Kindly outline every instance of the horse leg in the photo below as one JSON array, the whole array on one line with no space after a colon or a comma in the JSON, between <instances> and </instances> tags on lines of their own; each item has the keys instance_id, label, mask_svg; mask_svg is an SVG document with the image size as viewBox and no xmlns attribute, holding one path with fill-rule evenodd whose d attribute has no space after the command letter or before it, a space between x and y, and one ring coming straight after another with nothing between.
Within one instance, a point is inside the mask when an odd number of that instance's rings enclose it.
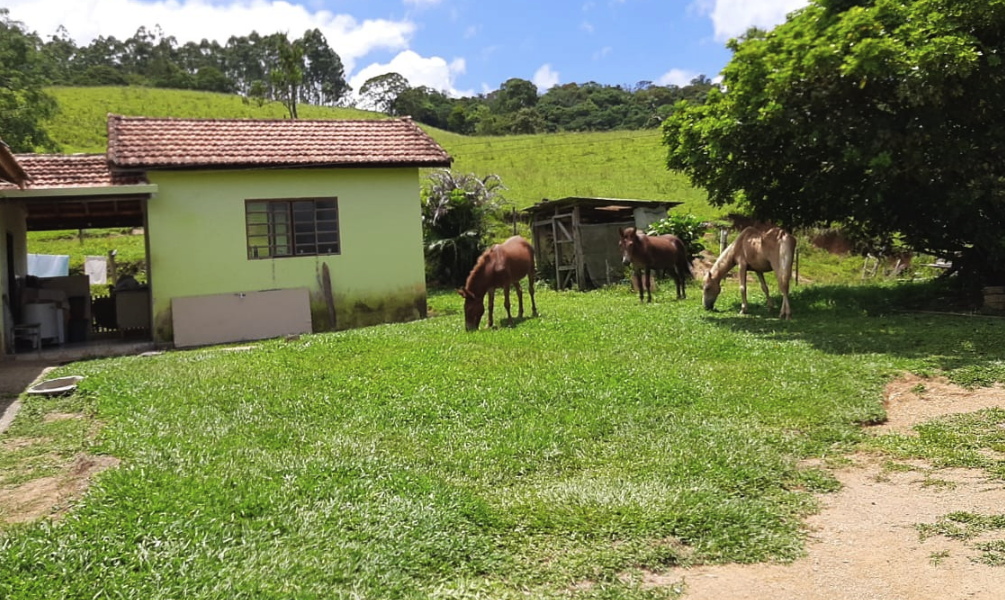
<instances>
[{"instance_id":1,"label":"horse leg","mask_svg":"<svg viewBox=\"0 0 1005 600\"><path fill-rule=\"evenodd\" d=\"M675 267L673 270L673 273L676 285L678 299L686 299L685 280L683 273L681 273L679 269Z\"/></svg>"},{"instance_id":2,"label":"horse leg","mask_svg":"<svg viewBox=\"0 0 1005 600\"><path fill-rule=\"evenodd\" d=\"M495 288L490 288L488 291L488 326L490 329L493 325L494 303Z\"/></svg>"},{"instance_id":3,"label":"horse leg","mask_svg":"<svg viewBox=\"0 0 1005 600\"><path fill-rule=\"evenodd\" d=\"M781 311L778 318L789 320L791 319L791 311L789 301L789 281L785 279L783 273L776 273L776 276L782 297L782 304Z\"/></svg>"},{"instance_id":4,"label":"horse leg","mask_svg":"<svg viewBox=\"0 0 1005 600\"><path fill-rule=\"evenodd\" d=\"M644 282L641 269L635 269L634 274L635 281L637 282L639 293L640 303L644 302Z\"/></svg>"},{"instance_id":5,"label":"horse leg","mask_svg":"<svg viewBox=\"0 0 1005 600\"><path fill-rule=\"evenodd\" d=\"M510 285L508 284L504 286L504 305L507 313L509 326L512 327L513 325L513 319L511 314L510 291Z\"/></svg>"},{"instance_id":6,"label":"horse leg","mask_svg":"<svg viewBox=\"0 0 1005 600\"><path fill-rule=\"evenodd\" d=\"M533 316L538 316L538 312L536 307L535 294L534 283L535 275L535 271L532 269L529 275L528 280L529 293L532 304L532 312Z\"/></svg>"},{"instance_id":7,"label":"horse leg","mask_svg":"<svg viewBox=\"0 0 1005 600\"><path fill-rule=\"evenodd\" d=\"M523 318L524 316L523 294L522 289L518 281L513 284L516 291L518 299L518 318Z\"/></svg>"},{"instance_id":8,"label":"horse leg","mask_svg":"<svg viewBox=\"0 0 1005 600\"><path fill-rule=\"evenodd\" d=\"M652 303L652 269L648 265L645 269L645 286L647 294L648 299L648 303Z\"/></svg>"},{"instance_id":9,"label":"horse leg","mask_svg":"<svg viewBox=\"0 0 1005 600\"><path fill-rule=\"evenodd\" d=\"M748 310L747 293L747 268L746 264L740 264L739 269L739 282L741 294L741 309L740 314L747 314Z\"/></svg>"},{"instance_id":10,"label":"horse leg","mask_svg":"<svg viewBox=\"0 0 1005 600\"><path fill-rule=\"evenodd\" d=\"M762 290L766 297L766 305L769 310L773 309L773 300L769 292L764 275L760 272L755 272L759 280Z\"/></svg>"}]
</instances>

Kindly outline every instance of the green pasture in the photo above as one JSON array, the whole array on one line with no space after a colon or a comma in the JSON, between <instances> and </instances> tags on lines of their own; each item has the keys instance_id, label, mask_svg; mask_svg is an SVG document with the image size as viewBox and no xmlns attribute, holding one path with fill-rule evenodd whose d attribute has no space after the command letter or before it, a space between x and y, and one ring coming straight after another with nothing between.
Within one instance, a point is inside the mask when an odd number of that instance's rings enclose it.
<instances>
[{"instance_id":1,"label":"green pasture","mask_svg":"<svg viewBox=\"0 0 1005 600\"><path fill-rule=\"evenodd\" d=\"M466 136L424 127L454 158L453 171L480 175L498 174L509 189L505 196L518 211L544 199L571 196L596 196L685 202L678 210L710 218L718 212L707 205L703 191L693 189L683 175L667 172L665 155L658 130L515 136ZM53 88L49 90L58 100L60 112L46 128L65 152L101 153L107 149L107 113L137 116L191 118L284 118L286 108L275 102L261 106L243 101L239 96L190 91L129 87L95 87L91 88ZM387 118L379 113L359 110L308 106L297 108L302 119L364 119Z\"/></svg>"},{"instance_id":2,"label":"green pasture","mask_svg":"<svg viewBox=\"0 0 1005 600\"><path fill-rule=\"evenodd\" d=\"M935 282L858 286L797 286L792 298L794 320L785 323L767 312L758 293L752 296L752 315L739 316L736 284L727 284L716 313L703 311L693 282L686 301L671 300L664 285L653 304L641 304L626 285L585 293L538 290L540 315L492 330L464 333L461 297L447 292L432 294L428 320L251 344L74 363L51 375L86 375L75 394L55 399L28 397L12 428L0 437L0 486L7 488L50 474L82 452L116 456L122 465L103 472L61 519L6 526L0 532L0 598L673 598L677 588L645 588L642 576L680 564L793 560L804 552L803 518L817 509L815 496L840 487L825 467L801 467L807 458L825 466L864 446L897 459L918 456L952 464L981 457L993 478L1004 474L981 448L1002 444L997 415L982 412L941 426L945 441L929 426L919 438L866 436L862 425L883 421L882 386L902 371L945 376L971 386L1005 380L1005 320L914 310L943 292ZM87 419L46 419L50 413L82 413Z\"/></svg>"}]
</instances>

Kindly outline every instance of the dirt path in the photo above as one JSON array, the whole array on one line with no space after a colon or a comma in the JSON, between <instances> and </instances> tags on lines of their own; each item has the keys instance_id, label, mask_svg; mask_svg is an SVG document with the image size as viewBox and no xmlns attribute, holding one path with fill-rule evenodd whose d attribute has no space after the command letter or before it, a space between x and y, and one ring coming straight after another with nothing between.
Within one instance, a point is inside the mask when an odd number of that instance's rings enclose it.
<instances>
[{"instance_id":1,"label":"dirt path","mask_svg":"<svg viewBox=\"0 0 1005 600\"><path fill-rule=\"evenodd\" d=\"M807 557L788 565L767 564L710 566L675 570L648 578L651 585L679 585L682 580L686 600L924 600L1005 599L1005 566L988 566L972 560L980 554L973 544L937 536L922 540L915 526L934 522L951 512L966 511L986 515L1005 514L1005 482L988 480L981 471L960 469L931 470L923 463L914 463L913 471L883 471L880 457L857 455L853 465L834 473L844 486L838 493L821 495L822 511L807 520L809 534ZM910 375L891 384L886 391L888 422L873 429L878 433L911 431L912 426L945 415L1005 406L1005 389L999 387L969 391L940 380L923 380Z\"/></svg>"}]
</instances>

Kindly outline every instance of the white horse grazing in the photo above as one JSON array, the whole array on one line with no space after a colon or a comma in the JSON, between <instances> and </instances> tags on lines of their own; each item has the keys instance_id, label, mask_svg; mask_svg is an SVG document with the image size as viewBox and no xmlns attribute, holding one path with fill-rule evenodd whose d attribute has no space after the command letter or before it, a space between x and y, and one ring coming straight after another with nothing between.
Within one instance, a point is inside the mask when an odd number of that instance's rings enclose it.
<instances>
[{"instance_id":1,"label":"white horse grazing","mask_svg":"<svg viewBox=\"0 0 1005 600\"><path fill-rule=\"evenodd\" d=\"M789 285L791 278L796 243L796 239L788 232L776 227L763 231L748 226L739 235L720 255L704 278L703 285L703 297L704 307L711 311L721 290L720 282L734 266L739 265L739 276L742 301L741 314L746 314L748 309L746 283L747 270L755 271L767 299L767 306L770 311L774 305L763 274L774 270L782 298L782 305L779 317L783 319L791 319L791 311L789 303Z\"/></svg>"}]
</instances>

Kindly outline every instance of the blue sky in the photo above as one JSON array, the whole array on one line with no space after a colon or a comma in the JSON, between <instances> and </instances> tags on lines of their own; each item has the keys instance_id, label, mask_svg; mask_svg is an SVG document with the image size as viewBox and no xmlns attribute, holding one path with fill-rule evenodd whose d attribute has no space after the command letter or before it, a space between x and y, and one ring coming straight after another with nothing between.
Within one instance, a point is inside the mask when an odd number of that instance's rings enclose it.
<instances>
[{"instance_id":1,"label":"blue sky","mask_svg":"<svg viewBox=\"0 0 1005 600\"><path fill-rule=\"evenodd\" d=\"M345 63L348 82L357 89L370 77L393 71L404 75L413 86L426 85L458 97L493 91L509 78L532 80L542 92L554 85L570 82L632 85L640 81L684 85L700 73L714 79L730 58L724 43L754 25L768 28L783 21L785 13L805 5L808 0L5 0L10 16L47 39L61 24L80 46L99 36L131 37L140 26L160 28L181 43L212 38L224 44L230 35L285 33L296 39L309 29L318 28Z\"/></svg>"}]
</instances>

